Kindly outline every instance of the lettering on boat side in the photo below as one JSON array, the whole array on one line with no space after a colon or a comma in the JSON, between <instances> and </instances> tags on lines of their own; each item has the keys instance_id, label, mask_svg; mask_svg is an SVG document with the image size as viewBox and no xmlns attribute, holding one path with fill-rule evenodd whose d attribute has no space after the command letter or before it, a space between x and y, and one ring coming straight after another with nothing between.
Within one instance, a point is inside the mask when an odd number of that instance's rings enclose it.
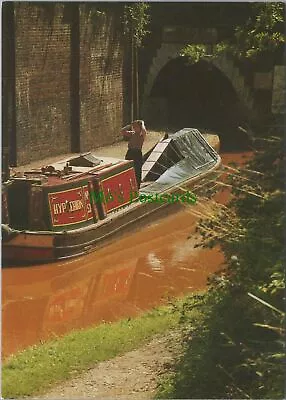
<instances>
[{"instance_id":1,"label":"lettering on boat side","mask_svg":"<svg viewBox=\"0 0 286 400\"><path fill-rule=\"evenodd\" d=\"M54 203L53 206L53 210L55 215L60 214L67 212L71 212L80 210L84 208L83 202L80 200L76 200L72 201L68 201L60 203Z\"/></svg>"},{"instance_id":2,"label":"lettering on boat side","mask_svg":"<svg viewBox=\"0 0 286 400\"><path fill-rule=\"evenodd\" d=\"M132 192L132 190L129 194L129 204L134 202L149 203L175 203L180 202L190 204L195 204L197 200L196 196L193 192L188 191L183 194L168 194L170 193L160 194L156 193L150 194L140 194L136 191ZM106 203L111 202L115 200L122 204L124 200L121 192L108 192L106 196L102 191L97 192L93 191L94 192L90 192L90 196L91 202L96 203Z\"/></svg>"},{"instance_id":3,"label":"lettering on boat side","mask_svg":"<svg viewBox=\"0 0 286 400\"><path fill-rule=\"evenodd\" d=\"M90 202L89 192L88 185L84 185L76 188L68 189L63 191L53 192L48 193L48 198L50 211L51 221L52 225L56 227L80 223L86 221L93 219L93 214Z\"/></svg>"}]
</instances>

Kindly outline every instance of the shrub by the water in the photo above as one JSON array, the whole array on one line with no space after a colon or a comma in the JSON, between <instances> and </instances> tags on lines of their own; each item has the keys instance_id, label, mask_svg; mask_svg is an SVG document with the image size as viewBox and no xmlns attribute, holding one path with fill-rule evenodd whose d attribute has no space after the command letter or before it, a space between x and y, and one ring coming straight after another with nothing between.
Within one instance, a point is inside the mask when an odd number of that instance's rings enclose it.
<instances>
[{"instance_id":1,"label":"shrub by the water","mask_svg":"<svg viewBox=\"0 0 286 400\"><path fill-rule=\"evenodd\" d=\"M208 293L198 299L196 307L204 312L204 318L198 321L188 318L188 313L195 305L185 303L182 321L189 321L189 327L185 335L185 351L168 379L162 382L158 396L162 398L215 398L284 399L284 372L285 368L284 347L285 330L283 324L284 316L283 295L285 287L283 267L283 237L285 222L284 204L285 197L283 151L283 140L274 137L264 140L265 150L258 152L247 169L227 169L236 198L226 207L220 207L216 215L200 222L199 230L204 234L202 246L211 246L219 244L225 256L224 270L214 276L210 282Z\"/></svg>"}]
</instances>

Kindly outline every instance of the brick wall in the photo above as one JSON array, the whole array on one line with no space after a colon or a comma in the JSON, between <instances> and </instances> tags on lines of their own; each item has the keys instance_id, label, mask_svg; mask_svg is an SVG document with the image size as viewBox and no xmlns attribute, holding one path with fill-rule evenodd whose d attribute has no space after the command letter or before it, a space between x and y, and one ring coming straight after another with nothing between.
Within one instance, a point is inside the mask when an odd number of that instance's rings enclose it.
<instances>
[{"instance_id":1,"label":"brick wall","mask_svg":"<svg viewBox=\"0 0 286 400\"><path fill-rule=\"evenodd\" d=\"M119 135L119 131L124 122L124 97L126 86L126 82L124 82L124 46L122 38L122 28L120 22L120 16L116 9L107 8L103 11L92 9L87 5L80 5L80 118L81 140L81 149L85 151L89 149L114 142Z\"/></svg>"},{"instance_id":2,"label":"brick wall","mask_svg":"<svg viewBox=\"0 0 286 400\"><path fill-rule=\"evenodd\" d=\"M46 6L40 6L30 3L17 3L15 7L15 42L16 64L15 72L16 86L16 129L17 163L20 164L43 158L51 155L55 155L70 151L70 25L63 22L64 5L58 4L52 7Z\"/></svg>"},{"instance_id":3,"label":"brick wall","mask_svg":"<svg viewBox=\"0 0 286 400\"><path fill-rule=\"evenodd\" d=\"M58 3L15 3L15 66L16 153L17 165L51 156L74 151L86 151L116 141L119 137L120 126L128 122L128 73L126 69L128 53L122 32L122 5L117 6L105 4L104 11L98 11L98 7L78 3L70 4Z\"/></svg>"}]
</instances>

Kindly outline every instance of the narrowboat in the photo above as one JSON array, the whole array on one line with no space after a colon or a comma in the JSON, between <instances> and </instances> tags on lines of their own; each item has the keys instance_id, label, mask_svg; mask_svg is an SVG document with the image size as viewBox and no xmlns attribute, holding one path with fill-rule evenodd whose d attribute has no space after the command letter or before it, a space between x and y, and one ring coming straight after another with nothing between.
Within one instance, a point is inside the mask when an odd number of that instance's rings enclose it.
<instances>
[{"instance_id":1,"label":"narrowboat","mask_svg":"<svg viewBox=\"0 0 286 400\"><path fill-rule=\"evenodd\" d=\"M185 195L184 201L194 203L194 197L187 196L190 192L182 192L182 188L191 188L194 183L219 167L221 160L219 155L200 132L194 128L186 128L164 137L143 157L145 161L142 168L142 184L140 190L138 190L132 161L96 156L92 153L81 154L38 169L34 169L12 177L2 184L2 266L41 264L76 257L93 251L108 240L132 226L136 226L148 216L178 201L179 197Z\"/></svg>"}]
</instances>

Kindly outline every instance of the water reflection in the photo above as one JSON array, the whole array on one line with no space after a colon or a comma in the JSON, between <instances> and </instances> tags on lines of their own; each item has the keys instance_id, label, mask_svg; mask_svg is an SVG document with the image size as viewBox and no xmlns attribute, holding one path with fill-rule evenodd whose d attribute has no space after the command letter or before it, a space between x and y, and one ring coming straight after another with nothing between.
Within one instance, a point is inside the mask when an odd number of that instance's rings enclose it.
<instances>
[{"instance_id":1,"label":"water reflection","mask_svg":"<svg viewBox=\"0 0 286 400\"><path fill-rule=\"evenodd\" d=\"M2 271L3 293L2 307L3 355L7 355L52 336L62 334L72 329L80 328L104 321L112 321L125 316L132 317L140 311L156 305L169 296L179 295L193 288L199 289L205 286L208 274L217 269L223 258L218 251L194 250L193 243L188 237L195 221L192 215L185 209L178 213L162 220L160 224L151 225L143 230L120 240L90 255L64 263L25 268L7 268Z\"/></svg>"}]
</instances>

